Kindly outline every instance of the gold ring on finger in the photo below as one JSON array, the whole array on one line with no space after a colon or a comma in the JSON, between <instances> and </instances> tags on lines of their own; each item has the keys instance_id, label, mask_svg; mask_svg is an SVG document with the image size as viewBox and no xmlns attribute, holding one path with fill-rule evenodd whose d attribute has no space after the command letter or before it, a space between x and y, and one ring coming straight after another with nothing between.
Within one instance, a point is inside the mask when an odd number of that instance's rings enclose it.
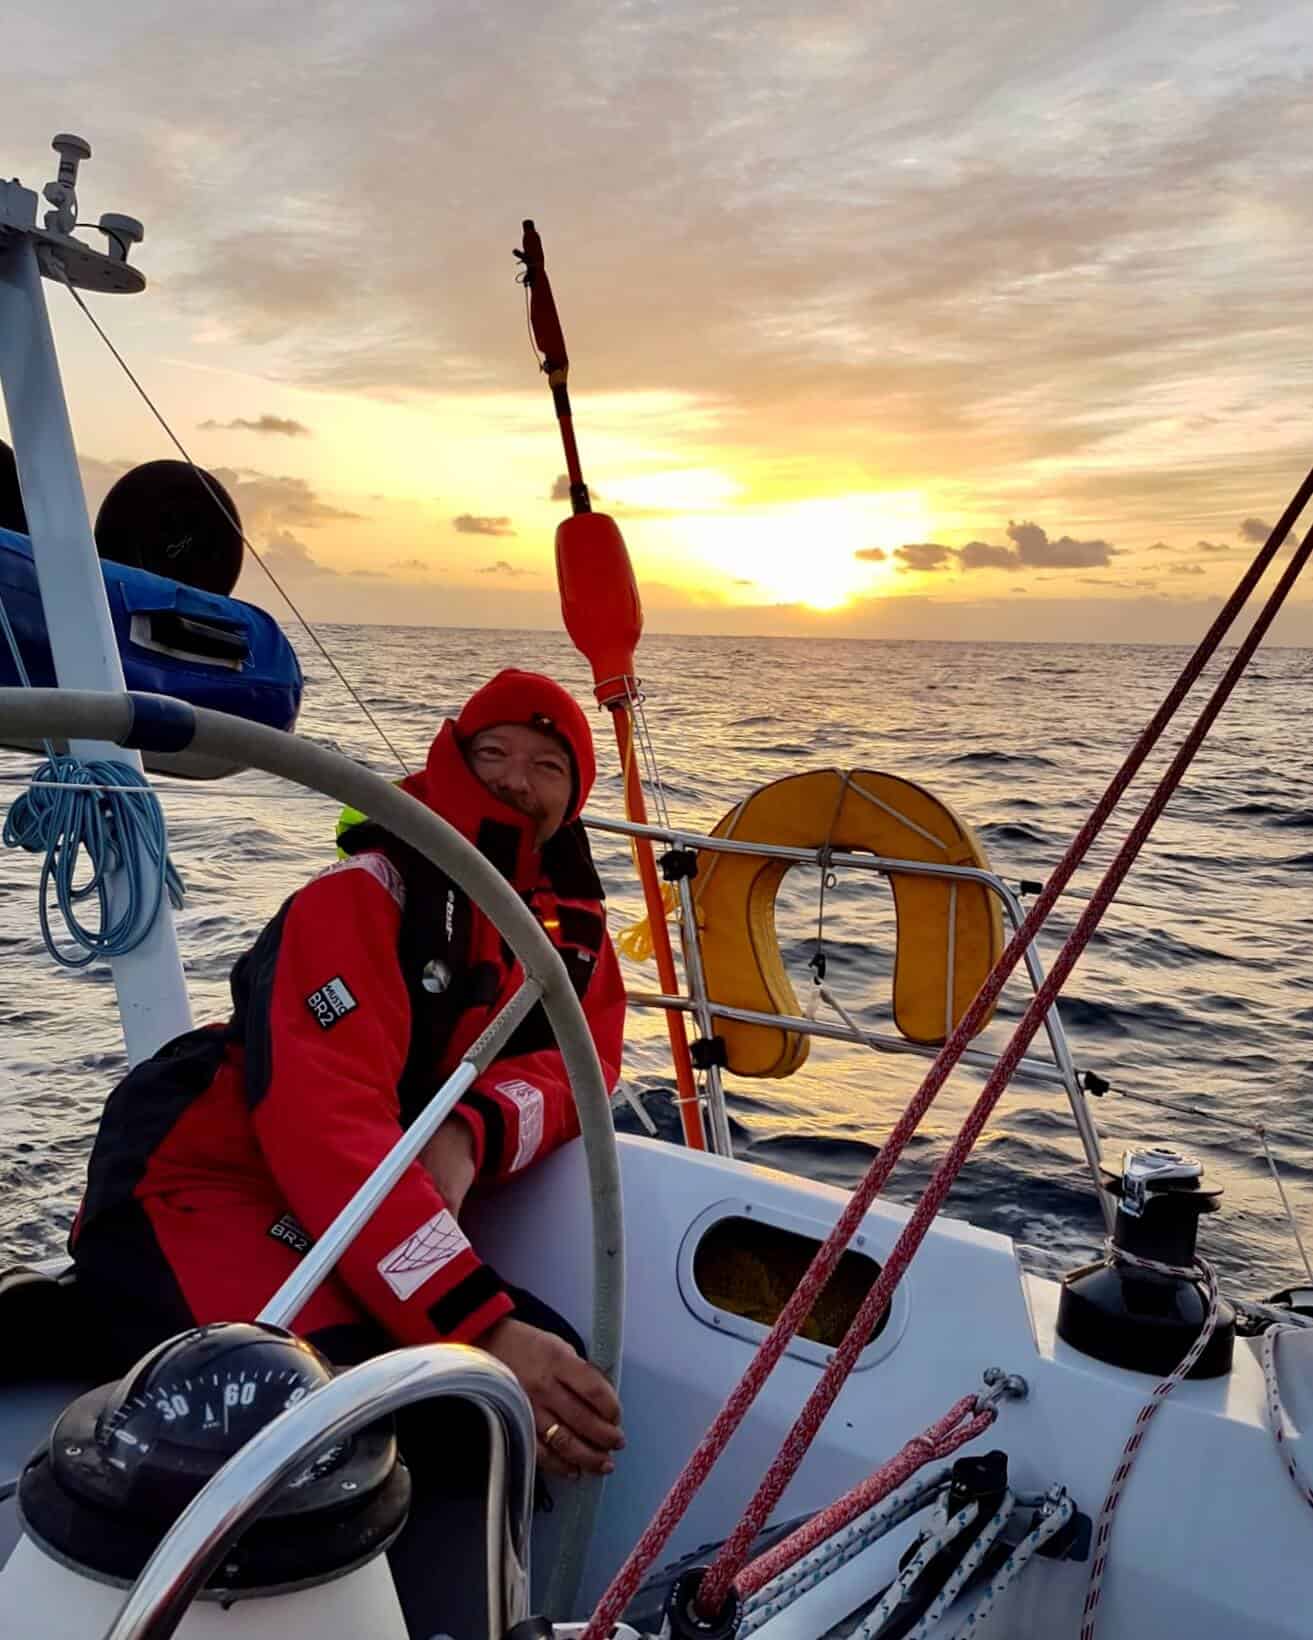
<instances>
[{"instance_id":1,"label":"gold ring on finger","mask_svg":"<svg viewBox=\"0 0 1313 1640\"><path fill-rule=\"evenodd\" d=\"M559 1421L552 1423L544 1433L542 1439L545 1447L554 1451L557 1437L563 1433L563 1426Z\"/></svg>"}]
</instances>

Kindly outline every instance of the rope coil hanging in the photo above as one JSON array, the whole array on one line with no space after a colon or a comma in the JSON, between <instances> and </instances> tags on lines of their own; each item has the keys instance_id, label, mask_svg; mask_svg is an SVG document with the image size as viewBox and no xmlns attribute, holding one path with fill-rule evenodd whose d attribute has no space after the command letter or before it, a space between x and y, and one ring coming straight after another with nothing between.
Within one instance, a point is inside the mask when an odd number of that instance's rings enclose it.
<instances>
[{"instance_id":1,"label":"rope coil hanging","mask_svg":"<svg viewBox=\"0 0 1313 1640\"><path fill-rule=\"evenodd\" d=\"M158 800L143 776L127 763L55 755L37 767L31 788L12 803L3 827L3 845L44 854L39 885L38 911L43 942L49 955L64 968L80 969L99 959L115 958L136 948L153 927L165 892L175 910L185 903L182 881L168 856L164 818ZM59 914L80 951L73 955L59 948L51 925L51 887ZM116 915L111 911L109 880L121 870L124 893ZM95 903L99 919L95 927L82 920L80 906ZM90 877L79 886L75 883L85 855L90 864Z\"/></svg>"},{"instance_id":2,"label":"rope coil hanging","mask_svg":"<svg viewBox=\"0 0 1313 1640\"><path fill-rule=\"evenodd\" d=\"M168 856L166 824L158 799L142 775L129 765L115 760L91 760L59 754L45 741L47 758L32 775L29 788L11 804L0 838L3 845L45 855L38 890L38 912L44 947L58 965L79 970L99 958L114 958L135 949L154 926L164 892L176 910L184 904L183 882ZM50 924L49 889L53 881L59 913L82 953L72 956L58 949ZM0 625L22 686L32 686L4 601L0 597ZM118 916L110 921L108 881L121 866L125 891ZM95 930L82 923L75 907L95 896L100 924ZM80 887L74 886L83 850L91 863L91 877Z\"/></svg>"}]
</instances>

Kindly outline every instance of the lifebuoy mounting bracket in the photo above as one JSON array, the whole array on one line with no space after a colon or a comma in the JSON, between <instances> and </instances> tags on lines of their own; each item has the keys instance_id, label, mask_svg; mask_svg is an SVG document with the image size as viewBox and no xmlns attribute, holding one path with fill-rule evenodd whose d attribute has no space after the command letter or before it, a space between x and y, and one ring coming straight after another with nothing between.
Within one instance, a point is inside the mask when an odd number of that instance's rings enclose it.
<instances>
[{"instance_id":1,"label":"lifebuoy mounting bracket","mask_svg":"<svg viewBox=\"0 0 1313 1640\"><path fill-rule=\"evenodd\" d=\"M698 870L698 852L692 848L672 848L661 855L658 862L665 882L674 882L695 878Z\"/></svg>"},{"instance_id":2,"label":"lifebuoy mounting bracket","mask_svg":"<svg viewBox=\"0 0 1313 1640\"><path fill-rule=\"evenodd\" d=\"M718 1034L710 1037L699 1038L690 1044L690 1059L694 1068L700 1071L716 1068L728 1068L727 1046L724 1037Z\"/></svg>"}]
</instances>

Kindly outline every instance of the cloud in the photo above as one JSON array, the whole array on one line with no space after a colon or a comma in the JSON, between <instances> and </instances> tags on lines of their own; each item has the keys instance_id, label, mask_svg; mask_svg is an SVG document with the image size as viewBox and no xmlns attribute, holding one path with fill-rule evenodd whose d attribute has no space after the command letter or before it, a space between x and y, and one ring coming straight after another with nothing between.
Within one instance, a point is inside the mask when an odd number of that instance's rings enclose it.
<instances>
[{"instance_id":1,"label":"cloud","mask_svg":"<svg viewBox=\"0 0 1313 1640\"><path fill-rule=\"evenodd\" d=\"M264 414L256 419L235 418L224 423L210 418L197 424L201 430L222 430L245 431L261 434L272 434L293 437L311 436L311 429L302 422L269 414Z\"/></svg>"},{"instance_id":2,"label":"cloud","mask_svg":"<svg viewBox=\"0 0 1313 1640\"><path fill-rule=\"evenodd\" d=\"M513 578L523 577L536 573L530 570L515 566L502 558L481 568L476 572L482 575L496 575Z\"/></svg>"},{"instance_id":3,"label":"cloud","mask_svg":"<svg viewBox=\"0 0 1313 1640\"><path fill-rule=\"evenodd\" d=\"M257 470L214 468L214 474L231 494L248 533L275 528L313 528L321 524L358 520L362 515L325 502L304 478L268 475Z\"/></svg>"},{"instance_id":4,"label":"cloud","mask_svg":"<svg viewBox=\"0 0 1313 1640\"><path fill-rule=\"evenodd\" d=\"M332 573L315 561L304 544L283 529L275 532L259 551L259 559L269 571L279 579L295 579Z\"/></svg>"},{"instance_id":5,"label":"cloud","mask_svg":"<svg viewBox=\"0 0 1313 1640\"><path fill-rule=\"evenodd\" d=\"M570 494L570 482L567 474L562 473L555 478L550 495L548 499L553 502L567 502L571 499Z\"/></svg>"},{"instance_id":6,"label":"cloud","mask_svg":"<svg viewBox=\"0 0 1313 1640\"><path fill-rule=\"evenodd\" d=\"M895 549L895 556L902 561L905 571L934 572L944 567L952 556L951 549L943 545L932 543L910 543Z\"/></svg>"},{"instance_id":7,"label":"cloud","mask_svg":"<svg viewBox=\"0 0 1313 1640\"><path fill-rule=\"evenodd\" d=\"M480 516L462 513L451 520L453 527L460 533L494 537L511 536L516 533L508 516Z\"/></svg>"},{"instance_id":8,"label":"cloud","mask_svg":"<svg viewBox=\"0 0 1313 1640\"><path fill-rule=\"evenodd\" d=\"M980 541L971 541L959 550L958 557L963 570L986 568L999 568L1014 570L1019 567L1020 561L1018 554L1009 548Z\"/></svg>"},{"instance_id":9,"label":"cloud","mask_svg":"<svg viewBox=\"0 0 1313 1640\"><path fill-rule=\"evenodd\" d=\"M898 548L895 554L907 569L928 572L943 568L951 563L962 572L993 569L1014 572L1029 568L1059 569L1103 567L1118 555L1118 550L1102 539L1081 541L1066 535L1052 541L1045 530L1032 522L1010 522L1006 532L1013 545L1006 546L977 539L958 549L934 543L914 543Z\"/></svg>"},{"instance_id":10,"label":"cloud","mask_svg":"<svg viewBox=\"0 0 1313 1640\"><path fill-rule=\"evenodd\" d=\"M1199 540L1194 544L1197 550L1213 553L1228 552L1232 550L1227 544L1214 543L1206 540Z\"/></svg>"},{"instance_id":11,"label":"cloud","mask_svg":"<svg viewBox=\"0 0 1313 1640\"><path fill-rule=\"evenodd\" d=\"M1177 564L1168 567L1168 573L1177 576L1200 576L1206 573L1202 566L1187 564Z\"/></svg>"},{"instance_id":12,"label":"cloud","mask_svg":"<svg viewBox=\"0 0 1313 1640\"><path fill-rule=\"evenodd\" d=\"M1102 539L1082 541L1065 535L1052 541L1044 529L1032 522L1015 523L1010 521L1006 533L1016 546L1019 564L1030 567L1089 568L1108 564L1117 551Z\"/></svg>"},{"instance_id":13,"label":"cloud","mask_svg":"<svg viewBox=\"0 0 1313 1640\"><path fill-rule=\"evenodd\" d=\"M1238 527L1239 533L1244 540L1255 543L1264 543L1271 533L1272 526L1258 518L1250 516L1244 519Z\"/></svg>"},{"instance_id":14,"label":"cloud","mask_svg":"<svg viewBox=\"0 0 1313 1640\"><path fill-rule=\"evenodd\" d=\"M403 572L429 573L435 568L432 564L418 558L412 557L393 561L387 566L389 571Z\"/></svg>"},{"instance_id":15,"label":"cloud","mask_svg":"<svg viewBox=\"0 0 1313 1640\"><path fill-rule=\"evenodd\" d=\"M1157 541L1150 544L1146 550L1156 552L1170 552L1175 550L1171 545L1164 541Z\"/></svg>"},{"instance_id":16,"label":"cloud","mask_svg":"<svg viewBox=\"0 0 1313 1640\"><path fill-rule=\"evenodd\" d=\"M869 547L855 550L854 556L857 560L865 562L884 562L888 555L884 549L879 547Z\"/></svg>"}]
</instances>

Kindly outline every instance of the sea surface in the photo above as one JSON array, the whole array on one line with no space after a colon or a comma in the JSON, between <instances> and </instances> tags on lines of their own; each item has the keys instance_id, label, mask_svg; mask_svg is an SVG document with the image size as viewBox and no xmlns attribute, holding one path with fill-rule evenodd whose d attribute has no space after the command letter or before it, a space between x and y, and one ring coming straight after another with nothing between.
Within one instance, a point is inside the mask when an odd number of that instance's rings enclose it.
<instances>
[{"instance_id":1,"label":"sea surface","mask_svg":"<svg viewBox=\"0 0 1313 1640\"><path fill-rule=\"evenodd\" d=\"M1256 1132L1262 1123L1308 1247L1313 1251L1313 734L1308 730L1313 650L1260 653L1064 991L1060 1011L1076 1062L1112 1085L1092 1107L1114 1163L1127 1143L1166 1142L1197 1154L1224 1195L1222 1212L1204 1221L1201 1243L1233 1290L1259 1297L1302 1277L1302 1265ZM671 810L679 824L708 828L753 786L818 765L883 769L928 785L974 826L998 871L1013 884L1045 877L1187 657L1179 648L650 637L640 651L650 726ZM44 954L36 923L37 861L9 850L0 857L0 1251L10 1260L58 1252L78 1202L98 1111L124 1065L108 971L63 973ZM197 1021L225 1016L229 967L293 888L334 859L334 804L249 772L220 783L157 782L188 897L178 921ZM728 1095L738 1153L773 1167L848 1186L859 1178L922 1076L927 1060L818 1041L804 1070L787 1081L732 1081ZM1068 1269L1096 1249L1101 1224L1065 1094L1056 1082L1025 1078L1009 1088L951 1196L949 1212L1016 1237L1043 1268ZM417 765L441 719L503 664L547 670L586 697L588 675L566 639L550 633L328 626L319 635L408 764ZM888 1030L893 902L878 876L848 873L826 895L828 984L869 1027ZM300 731L394 775L393 757L308 638L289 626L308 676ZM887 1187L902 1202L918 1194L982 1083L979 1072L957 1069ZM627 1085L672 1133L669 1062L660 1016L632 1012L625 1067ZM817 928L819 873L796 868L779 897L780 939L800 997L806 998ZM1127 796L1072 888L1088 893L1203 699L1206 677ZM602 835L594 841L616 931L641 914L626 844ZM619 818L622 796L608 722L596 718L601 775L589 812ZM1014 979L980 1045L999 1047L1025 1004L1025 982ZM33 760L0 750L0 806L19 792ZM1047 963L1081 908L1066 898L1039 942ZM630 966L631 986L656 990L654 971Z\"/></svg>"}]
</instances>

